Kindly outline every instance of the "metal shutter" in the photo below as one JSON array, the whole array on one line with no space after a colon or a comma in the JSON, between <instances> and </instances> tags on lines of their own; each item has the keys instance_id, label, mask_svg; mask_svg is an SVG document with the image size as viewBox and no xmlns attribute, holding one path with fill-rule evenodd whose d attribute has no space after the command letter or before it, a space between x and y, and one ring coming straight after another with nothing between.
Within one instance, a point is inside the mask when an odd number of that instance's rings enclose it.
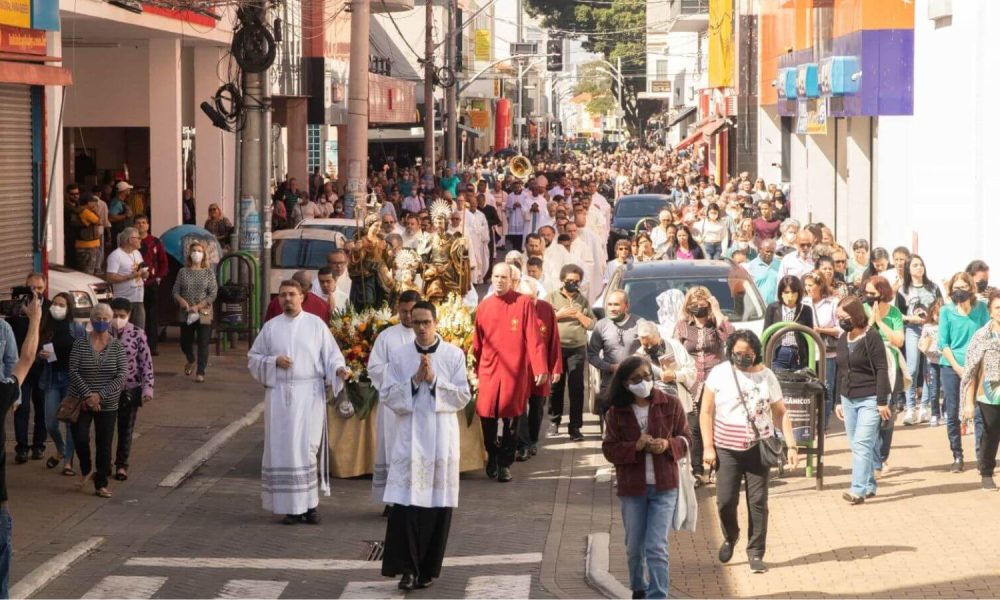
<instances>
[{"instance_id":1,"label":"metal shutter","mask_svg":"<svg viewBox=\"0 0 1000 600\"><path fill-rule=\"evenodd\" d=\"M33 270L33 212L32 133L31 88L24 85L0 85L0 179L0 294L7 293L14 285L23 285L26 275Z\"/></svg>"}]
</instances>

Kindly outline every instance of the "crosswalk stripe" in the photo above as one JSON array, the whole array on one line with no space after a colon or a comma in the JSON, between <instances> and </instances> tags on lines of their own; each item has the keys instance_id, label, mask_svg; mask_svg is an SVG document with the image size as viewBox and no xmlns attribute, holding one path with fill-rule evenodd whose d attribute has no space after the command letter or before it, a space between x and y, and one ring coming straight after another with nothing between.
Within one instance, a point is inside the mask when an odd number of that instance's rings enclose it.
<instances>
[{"instance_id":1,"label":"crosswalk stripe","mask_svg":"<svg viewBox=\"0 0 1000 600\"><path fill-rule=\"evenodd\" d=\"M133 576L106 576L81 598L88 599L106 599L125 598L146 599L151 598L167 581L167 577Z\"/></svg>"},{"instance_id":2,"label":"crosswalk stripe","mask_svg":"<svg viewBox=\"0 0 1000 600\"><path fill-rule=\"evenodd\" d=\"M288 585L288 581L255 580L249 579L234 579L226 582L219 596L222 599L228 599L251 598L265 600L278 599L284 590Z\"/></svg>"},{"instance_id":3,"label":"crosswalk stripe","mask_svg":"<svg viewBox=\"0 0 1000 600\"><path fill-rule=\"evenodd\" d=\"M404 591L398 589L398 581L393 580L389 581L357 582L349 582L340 596L341 599L397 600L404 598Z\"/></svg>"},{"instance_id":4,"label":"crosswalk stripe","mask_svg":"<svg viewBox=\"0 0 1000 600\"><path fill-rule=\"evenodd\" d=\"M125 565L135 567L184 568L245 569L276 570L375 570L381 568L381 563L377 561L338 559L281 559L218 557L135 557L127 560ZM540 563L542 559L542 553L522 553L516 554L481 555L446 557L444 561L444 567L490 566L514 565Z\"/></svg>"},{"instance_id":5,"label":"crosswalk stripe","mask_svg":"<svg viewBox=\"0 0 1000 600\"><path fill-rule=\"evenodd\" d=\"M531 575L499 575L495 576L478 576L470 578L465 590L465 598L472 599L517 599L529 597L531 586Z\"/></svg>"}]
</instances>

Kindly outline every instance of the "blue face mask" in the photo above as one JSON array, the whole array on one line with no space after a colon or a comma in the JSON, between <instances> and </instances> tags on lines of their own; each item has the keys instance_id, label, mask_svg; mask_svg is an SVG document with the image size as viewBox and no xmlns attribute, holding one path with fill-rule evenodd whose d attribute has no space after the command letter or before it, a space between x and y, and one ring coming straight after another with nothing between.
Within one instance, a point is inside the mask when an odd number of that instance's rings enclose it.
<instances>
[{"instance_id":1,"label":"blue face mask","mask_svg":"<svg viewBox=\"0 0 1000 600\"><path fill-rule=\"evenodd\" d=\"M110 327L110 322L104 321L93 321L92 319L91 323L93 330L98 333L104 333L108 331Z\"/></svg>"}]
</instances>

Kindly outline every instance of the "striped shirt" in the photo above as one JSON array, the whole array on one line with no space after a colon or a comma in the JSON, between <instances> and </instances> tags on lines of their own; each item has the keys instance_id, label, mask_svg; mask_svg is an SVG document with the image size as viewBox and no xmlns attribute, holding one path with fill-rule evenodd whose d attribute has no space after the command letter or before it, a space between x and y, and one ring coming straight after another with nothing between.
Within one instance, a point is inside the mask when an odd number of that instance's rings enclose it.
<instances>
[{"instance_id":1,"label":"striped shirt","mask_svg":"<svg viewBox=\"0 0 1000 600\"><path fill-rule=\"evenodd\" d=\"M772 436L774 428L771 415L770 404L782 399L782 392L778 381L773 372L765 367L760 372L750 373L734 369L729 362L724 362L713 368L704 385L715 393L714 444L717 447L741 451L750 448L758 441L748 420L748 409L762 438ZM734 372L739 381L739 388L745 400L746 408L740 398L734 376Z\"/></svg>"},{"instance_id":2,"label":"striped shirt","mask_svg":"<svg viewBox=\"0 0 1000 600\"><path fill-rule=\"evenodd\" d=\"M88 335L75 340L70 357L69 373L70 381L70 393L84 399L95 392L101 397L101 411L114 411L118 409L120 396L124 386L126 371L126 358L122 345L117 339L111 338L102 352L95 351Z\"/></svg>"}]
</instances>

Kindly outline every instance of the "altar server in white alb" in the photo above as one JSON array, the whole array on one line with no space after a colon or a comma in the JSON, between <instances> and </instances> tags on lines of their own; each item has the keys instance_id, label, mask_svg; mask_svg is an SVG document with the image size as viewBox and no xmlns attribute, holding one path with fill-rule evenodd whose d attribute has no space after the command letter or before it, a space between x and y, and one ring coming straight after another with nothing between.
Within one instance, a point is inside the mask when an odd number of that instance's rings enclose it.
<instances>
[{"instance_id":1,"label":"altar server in white alb","mask_svg":"<svg viewBox=\"0 0 1000 600\"><path fill-rule=\"evenodd\" d=\"M376 339L367 364L369 379L376 390L381 388L385 372L388 366L391 353L400 347L413 344L415 337L412 327L412 308L422 298L417 291L407 290L400 294L397 303L397 314L400 322L381 331ZM389 451L396 436L396 415L384 402L380 402L377 410L376 453L372 483L372 494L376 502L383 502L385 487L389 464L388 459ZM382 516L389 516L387 507Z\"/></svg>"},{"instance_id":2,"label":"altar server in white alb","mask_svg":"<svg viewBox=\"0 0 1000 600\"><path fill-rule=\"evenodd\" d=\"M265 442L262 466L262 499L264 509L284 515L284 524L308 523L318 524L319 489L330 496L326 440L326 385L331 386L336 395L351 374L326 322L318 317L302 310L303 292L297 281L289 280L281 283L279 293L283 314L266 322L249 352L249 371L256 380L265 386Z\"/></svg>"},{"instance_id":3,"label":"altar server in white alb","mask_svg":"<svg viewBox=\"0 0 1000 600\"><path fill-rule=\"evenodd\" d=\"M466 356L459 348L443 341L436 333L436 307L424 301L414 304L411 321L416 340L393 351L380 388L380 399L396 416L396 434L389 453L389 468L384 501L392 505L387 526L381 575L389 577L401 576L398 588L404 590L426 588L439 576L444 557L453 509L458 504L460 455L459 423L455 413L463 409L470 400L471 395L466 373Z\"/></svg>"}]
</instances>

